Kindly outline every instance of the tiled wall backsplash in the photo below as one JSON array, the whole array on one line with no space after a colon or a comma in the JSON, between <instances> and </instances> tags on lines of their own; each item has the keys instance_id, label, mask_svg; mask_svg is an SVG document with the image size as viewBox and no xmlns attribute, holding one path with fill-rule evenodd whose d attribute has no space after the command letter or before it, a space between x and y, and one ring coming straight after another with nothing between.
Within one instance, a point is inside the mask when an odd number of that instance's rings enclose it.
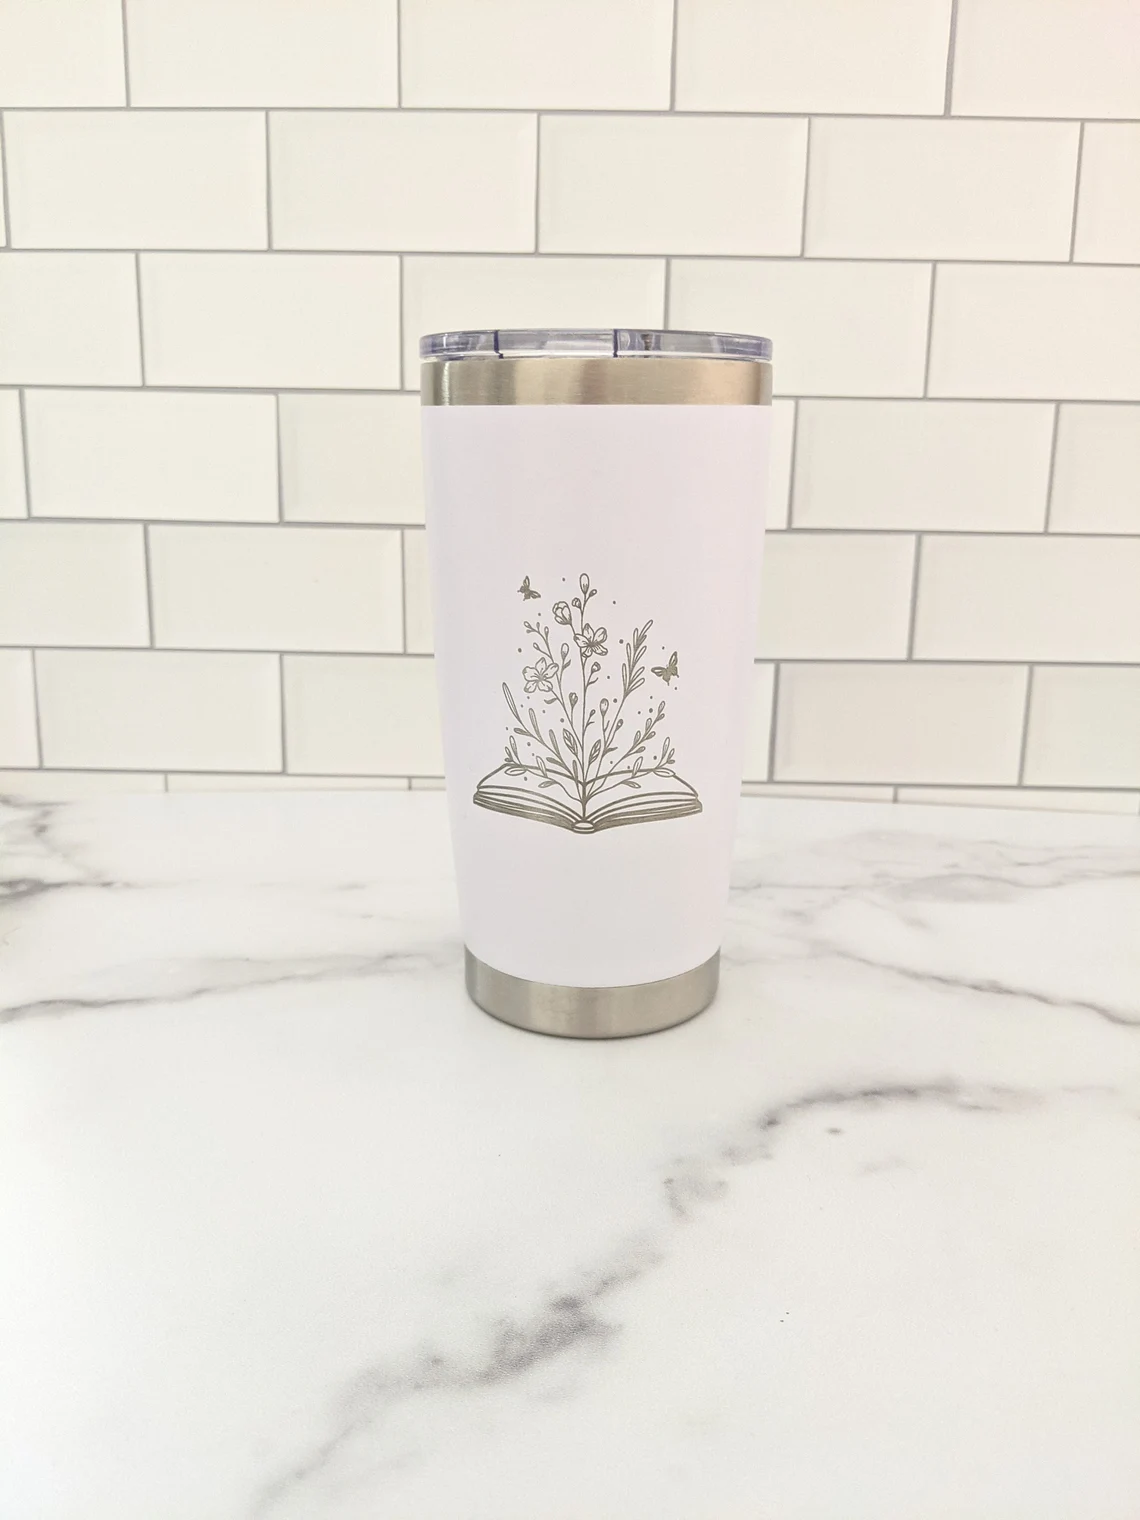
<instances>
[{"instance_id":1,"label":"tiled wall backsplash","mask_svg":"<svg viewBox=\"0 0 1140 1520\"><path fill-rule=\"evenodd\" d=\"M776 341L775 459L747 779L757 790L1138 809L1140 773L1140 4L1128 0L331 0L0 0L0 791L60 796L109 788L438 784L440 773L418 456L417 335L447 326L669 325L765 332Z\"/></svg>"}]
</instances>

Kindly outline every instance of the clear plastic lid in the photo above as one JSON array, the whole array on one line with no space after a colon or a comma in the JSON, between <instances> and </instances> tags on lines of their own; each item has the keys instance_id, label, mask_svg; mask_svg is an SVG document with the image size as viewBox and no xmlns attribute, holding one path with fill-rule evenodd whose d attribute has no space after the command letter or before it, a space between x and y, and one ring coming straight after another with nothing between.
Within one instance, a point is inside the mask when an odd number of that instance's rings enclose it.
<instances>
[{"instance_id":1,"label":"clear plastic lid","mask_svg":"<svg viewBox=\"0 0 1140 1520\"><path fill-rule=\"evenodd\" d=\"M435 333L421 337L419 348L421 359L457 359L473 357L570 356L601 356L616 357L646 355L735 359L765 362L772 360L771 340L753 335L705 332L621 328L597 329L470 330Z\"/></svg>"}]
</instances>

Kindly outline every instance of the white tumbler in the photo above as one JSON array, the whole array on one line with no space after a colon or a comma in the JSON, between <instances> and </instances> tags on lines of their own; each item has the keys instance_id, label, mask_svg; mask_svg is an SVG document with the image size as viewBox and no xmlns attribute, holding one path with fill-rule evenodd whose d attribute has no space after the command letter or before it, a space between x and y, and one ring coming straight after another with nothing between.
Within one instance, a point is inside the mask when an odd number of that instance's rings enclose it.
<instances>
[{"instance_id":1,"label":"white tumbler","mask_svg":"<svg viewBox=\"0 0 1140 1520\"><path fill-rule=\"evenodd\" d=\"M771 344L762 338L721 334L611 330L447 332L420 340L428 536L445 763L469 994L487 1012L524 1028L561 1035L610 1038L662 1029L700 1012L714 997L754 668L771 397Z\"/></svg>"}]
</instances>

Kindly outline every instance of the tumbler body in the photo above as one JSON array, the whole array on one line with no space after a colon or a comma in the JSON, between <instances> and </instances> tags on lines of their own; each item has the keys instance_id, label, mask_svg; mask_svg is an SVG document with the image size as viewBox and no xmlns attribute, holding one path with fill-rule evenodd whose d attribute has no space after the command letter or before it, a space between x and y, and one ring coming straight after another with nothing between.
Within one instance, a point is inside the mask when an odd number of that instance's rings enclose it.
<instances>
[{"instance_id":1,"label":"tumbler body","mask_svg":"<svg viewBox=\"0 0 1140 1520\"><path fill-rule=\"evenodd\" d=\"M513 355L500 333L495 351L425 360L423 423L429 557L447 787L470 991L487 1010L524 1026L562 1034L617 1035L664 1027L698 1011L714 994L746 733L751 714L770 411L770 366L762 359L646 352L538 353Z\"/></svg>"}]
</instances>

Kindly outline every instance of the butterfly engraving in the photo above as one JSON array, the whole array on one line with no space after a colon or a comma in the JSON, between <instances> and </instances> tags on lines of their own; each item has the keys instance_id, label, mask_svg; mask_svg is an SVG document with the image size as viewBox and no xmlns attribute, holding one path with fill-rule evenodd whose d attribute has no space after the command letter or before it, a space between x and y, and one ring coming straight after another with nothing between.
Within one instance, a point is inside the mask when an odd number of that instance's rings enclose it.
<instances>
[{"instance_id":1,"label":"butterfly engraving","mask_svg":"<svg viewBox=\"0 0 1140 1520\"><path fill-rule=\"evenodd\" d=\"M524 600L538 599L542 594L531 588L529 576L525 576L522 583L518 589Z\"/></svg>"},{"instance_id":2,"label":"butterfly engraving","mask_svg":"<svg viewBox=\"0 0 1140 1520\"><path fill-rule=\"evenodd\" d=\"M678 654L675 650L671 655L667 665L665 666L651 667L653 674L663 679L667 684L671 684L672 679L678 675Z\"/></svg>"}]
</instances>

